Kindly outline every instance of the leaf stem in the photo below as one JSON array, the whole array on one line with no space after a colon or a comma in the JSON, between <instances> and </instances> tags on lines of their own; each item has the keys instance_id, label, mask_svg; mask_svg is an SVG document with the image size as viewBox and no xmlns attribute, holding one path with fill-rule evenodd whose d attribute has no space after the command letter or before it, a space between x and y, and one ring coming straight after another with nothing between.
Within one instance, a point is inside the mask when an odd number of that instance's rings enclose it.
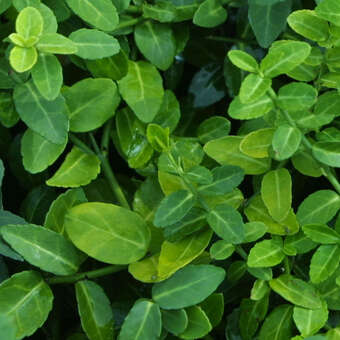
<instances>
[{"instance_id":1,"label":"leaf stem","mask_svg":"<svg viewBox=\"0 0 340 340\"><path fill-rule=\"evenodd\" d=\"M91 149L83 142L77 137L71 133L69 133L69 138L75 146L79 147L83 152L90 154L95 154L92 149Z\"/></svg>"},{"instance_id":2,"label":"leaf stem","mask_svg":"<svg viewBox=\"0 0 340 340\"><path fill-rule=\"evenodd\" d=\"M137 25L139 23L145 19L142 17L137 17L139 18L135 18L128 20L124 21L118 24L118 26L114 29L113 33L114 33L119 30L129 27Z\"/></svg>"},{"instance_id":3,"label":"leaf stem","mask_svg":"<svg viewBox=\"0 0 340 340\"><path fill-rule=\"evenodd\" d=\"M95 151L97 155L101 162L104 174L108 181L112 191L117 199L121 206L130 210L131 209L129 204L116 178L112 170L108 160L103 154L100 150L96 141L92 133L89 134L89 135Z\"/></svg>"},{"instance_id":4,"label":"leaf stem","mask_svg":"<svg viewBox=\"0 0 340 340\"><path fill-rule=\"evenodd\" d=\"M110 121L107 121L104 127L101 142L101 151L106 157L109 147L110 136L112 124L112 119L108 120Z\"/></svg>"},{"instance_id":5,"label":"leaf stem","mask_svg":"<svg viewBox=\"0 0 340 340\"><path fill-rule=\"evenodd\" d=\"M236 245L236 251L246 262L248 257L248 255L247 254L242 247L243 246L238 245L237 247Z\"/></svg>"},{"instance_id":6,"label":"leaf stem","mask_svg":"<svg viewBox=\"0 0 340 340\"><path fill-rule=\"evenodd\" d=\"M72 275L64 276L57 276L46 279L47 283L52 285L57 284L61 284L72 283L85 279L91 279L108 275L114 273L118 272L126 268L126 266L112 265L103 268L76 274Z\"/></svg>"},{"instance_id":7,"label":"leaf stem","mask_svg":"<svg viewBox=\"0 0 340 340\"><path fill-rule=\"evenodd\" d=\"M285 274L290 274L291 270L291 269L288 257L286 255L284 259L284 264Z\"/></svg>"}]
</instances>

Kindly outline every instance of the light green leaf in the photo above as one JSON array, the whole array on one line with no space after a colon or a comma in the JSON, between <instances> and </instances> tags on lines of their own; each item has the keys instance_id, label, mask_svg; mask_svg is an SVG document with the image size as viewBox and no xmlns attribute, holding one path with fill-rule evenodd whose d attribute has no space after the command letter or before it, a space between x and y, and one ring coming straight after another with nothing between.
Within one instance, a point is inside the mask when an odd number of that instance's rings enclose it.
<instances>
[{"instance_id":1,"label":"light green leaf","mask_svg":"<svg viewBox=\"0 0 340 340\"><path fill-rule=\"evenodd\" d=\"M94 79L90 78L86 78L65 89L63 92L68 108L68 114L70 121L70 130L74 132L85 132L93 130L101 126L110 118L114 116L116 108L118 107L120 100L117 87L115 83L111 79L99 78Z\"/></svg>"},{"instance_id":2,"label":"light green leaf","mask_svg":"<svg viewBox=\"0 0 340 340\"><path fill-rule=\"evenodd\" d=\"M70 189L64 193L59 195L53 202L50 207L46 215L44 225L47 228L61 234L62 235L66 236L65 226L64 224L65 216L72 207L77 205L88 201L82 188L78 188L76 189Z\"/></svg>"},{"instance_id":3,"label":"light green leaf","mask_svg":"<svg viewBox=\"0 0 340 340\"><path fill-rule=\"evenodd\" d=\"M316 159L322 163L334 167L340 167L340 142L317 142L313 144L312 149L313 154Z\"/></svg>"},{"instance_id":4,"label":"light green leaf","mask_svg":"<svg viewBox=\"0 0 340 340\"><path fill-rule=\"evenodd\" d=\"M69 37L75 44L78 50L77 49L76 55L84 59L91 59L89 60L99 59L112 56L118 53L120 49L119 41L110 35L95 29L89 29L83 28L78 30L71 33Z\"/></svg>"},{"instance_id":5,"label":"light green leaf","mask_svg":"<svg viewBox=\"0 0 340 340\"><path fill-rule=\"evenodd\" d=\"M250 299L256 301L263 299L264 296L269 293L270 289L268 284L267 281L261 279L257 279L254 283L254 284L251 290L251 294Z\"/></svg>"},{"instance_id":6,"label":"light green leaf","mask_svg":"<svg viewBox=\"0 0 340 340\"><path fill-rule=\"evenodd\" d=\"M158 267L159 253L153 255L136 262L130 263L128 267L129 273L137 280L146 283L153 283L162 281L169 277L167 275L163 276L158 275Z\"/></svg>"},{"instance_id":7,"label":"light green leaf","mask_svg":"<svg viewBox=\"0 0 340 340\"><path fill-rule=\"evenodd\" d=\"M276 221L280 222L284 220L287 216L290 211L292 202L292 184L291 177L287 169L283 168L271 171L266 173L262 180L261 185L261 196L270 214Z\"/></svg>"},{"instance_id":8,"label":"light green leaf","mask_svg":"<svg viewBox=\"0 0 340 340\"><path fill-rule=\"evenodd\" d=\"M232 244L224 240L219 240L212 244L212 245L209 250L211 258L215 259L216 260L224 260L231 256L235 250L235 246Z\"/></svg>"},{"instance_id":9,"label":"light green leaf","mask_svg":"<svg viewBox=\"0 0 340 340\"><path fill-rule=\"evenodd\" d=\"M328 319L328 313L327 304L323 301L322 308L313 310L295 306L293 312L293 319L298 329L303 337L305 337L313 335L321 329L326 323Z\"/></svg>"},{"instance_id":10,"label":"light green leaf","mask_svg":"<svg viewBox=\"0 0 340 340\"><path fill-rule=\"evenodd\" d=\"M52 143L45 138L28 128L21 139L21 156L22 154L24 168L31 173L38 173L43 171L55 162L58 157L62 154L65 148L67 143L61 144L56 144Z\"/></svg>"},{"instance_id":11,"label":"light green leaf","mask_svg":"<svg viewBox=\"0 0 340 340\"><path fill-rule=\"evenodd\" d=\"M339 265L340 259L340 247L337 245L321 245L315 252L312 257L310 265L309 275L310 275L311 282L316 284L326 280L333 274Z\"/></svg>"},{"instance_id":12,"label":"light green leaf","mask_svg":"<svg viewBox=\"0 0 340 340\"><path fill-rule=\"evenodd\" d=\"M337 328L334 328L330 330L326 333L326 340L337 340L340 335L340 327L335 327Z\"/></svg>"},{"instance_id":13,"label":"light green leaf","mask_svg":"<svg viewBox=\"0 0 340 340\"><path fill-rule=\"evenodd\" d=\"M204 0L199 6L195 13L193 18L193 22L195 25L207 28L210 28L218 26L225 22L227 18L227 11L223 7L219 1L215 0Z\"/></svg>"},{"instance_id":14,"label":"light green leaf","mask_svg":"<svg viewBox=\"0 0 340 340\"><path fill-rule=\"evenodd\" d=\"M11 65L14 70L20 73L30 70L36 63L38 58L37 50L33 47L28 48L16 46L14 46L11 51L10 53L9 60Z\"/></svg>"},{"instance_id":15,"label":"light green leaf","mask_svg":"<svg viewBox=\"0 0 340 340\"><path fill-rule=\"evenodd\" d=\"M154 221L154 225L158 227L165 227L175 223L182 219L186 215L196 202L196 197L190 192L186 190L180 190L171 194L163 199L160 204L156 212Z\"/></svg>"},{"instance_id":16,"label":"light green leaf","mask_svg":"<svg viewBox=\"0 0 340 340\"><path fill-rule=\"evenodd\" d=\"M68 153L64 161L60 167L52 177L46 181L46 184L50 186L63 187L78 187L89 183L99 175L100 169L100 161L96 155L92 154L88 154L84 152L80 149L78 147L74 146L72 150Z\"/></svg>"},{"instance_id":17,"label":"light green leaf","mask_svg":"<svg viewBox=\"0 0 340 340\"><path fill-rule=\"evenodd\" d=\"M43 53L64 54L73 54L77 53L78 49L75 43L71 40L58 33L47 33L43 35L42 35L37 45L36 46L39 51L39 52Z\"/></svg>"},{"instance_id":18,"label":"light green leaf","mask_svg":"<svg viewBox=\"0 0 340 340\"><path fill-rule=\"evenodd\" d=\"M131 108L139 119L147 123L152 121L161 107L164 93L161 76L155 67L149 63L143 61L135 62L129 61L129 66L128 73L125 77L118 81L119 86L119 90L123 98Z\"/></svg>"},{"instance_id":19,"label":"light green leaf","mask_svg":"<svg viewBox=\"0 0 340 340\"><path fill-rule=\"evenodd\" d=\"M340 242L340 234L338 234L335 230L331 228L326 225L318 224L307 224L302 227L303 231L309 238L315 242L323 244L335 244Z\"/></svg>"},{"instance_id":20,"label":"light green leaf","mask_svg":"<svg viewBox=\"0 0 340 340\"><path fill-rule=\"evenodd\" d=\"M53 295L51 290L38 272L30 271L23 271L14 275L0 284L0 314L4 316L4 318L13 322L15 327L16 339L21 339L32 334L43 325L47 318L49 313L52 309ZM36 312L37 308L39 309L39 313Z\"/></svg>"},{"instance_id":21,"label":"light green leaf","mask_svg":"<svg viewBox=\"0 0 340 340\"><path fill-rule=\"evenodd\" d=\"M176 43L175 38L173 34L171 26L167 24L158 23L154 21L146 21L138 25L137 25L134 31L134 38L137 46L141 52L151 63L157 67L162 70L168 69L173 62L176 51Z\"/></svg>"},{"instance_id":22,"label":"light green leaf","mask_svg":"<svg viewBox=\"0 0 340 340\"><path fill-rule=\"evenodd\" d=\"M38 267L45 271L53 273L56 275L71 275L77 272L80 265L86 257L76 249L71 242L67 240L61 235L45 228L31 224L27 224L25 225L13 225L3 226L1 229L1 234L5 241L27 261L33 265Z\"/></svg>"},{"instance_id":23,"label":"light green leaf","mask_svg":"<svg viewBox=\"0 0 340 340\"><path fill-rule=\"evenodd\" d=\"M306 38L311 40L318 41L324 41L328 39L329 35L329 30L328 23L324 20L320 18L316 15L314 11L306 9L302 10L298 10L291 13L287 19L289 26L296 32Z\"/></svg>"},{"instance_id":24,"label":"light green leaf","mask_svg":"<svg viewBox=\"0 0 340 340\"><path fill-rule=\"evenodd\" d=\"M249 74L242 82L239 95L240 102L243 104L253 103L261 99L271 87L272 82L270 78L264 78L256 74Z\"/></svg>"},{"instance_id":25,"label":"light green leaf","mask_svg":"<svg viewBox=\"0 0 340 340\"><path fill-rule=\"evenodd\" d=\"M47 100L51 101L57 98L60 92L63 82L63 76L61 64L55 56L50 54L46 54L40 53L38 60L31 72L32 78L35 85L39 91L42 96Z\"/></svg>"},{"instance_id":26,"label":"light green leaf","mask_svg":"<svg viewBox=\"0 0 340 340\"><path fill-rule=\"evenodd\" d=\"M212 158L222 165L234 165L243 168L246 174L261 174L267 171L270 167L271 162L270 158L256 159L248 156L242 153L239 149L240 144L242 141L243 137L235 136L230 136L222 138L216 139L209 142L204 146L204 150L208 156Z\"/></svg>"},{"instance_id":27,"label":"light green leaf","mask_svg":"<svg viewBox=\"0 0 340 340\"><path fill-rule=\"evenodd\" d=\"M66 0L66 2L73 12L86 22L103 31L113 31L119 23L119 19L117 11L113 3L109 0L96 0L95 2L88 0Z\"/></svg>"},{"instance_id":28,"label":"light green leaf","mask_svg":"<svg viewBox=\"0 0 340 340\"><path fill-rule=\"evenodd\" d=\"M285 256L282 245L274 240L265 240L256 243L254 247L250 251L247 263L249 267L254 267L258 268L265 267L271 267L281 263Z\"/></svg>"},{"instance_id":29,"label":"light green leaf","mask_svg":"<svg viewBox=\"0 0 340 340\"><path fill-rule=\"evenodd\" d=\"M322 18L336 25L337 26L339 26L340 8L340 3L336 0L325 0L321 2L320 2L315 9L315 11L318 17Z\"/></svg>"},{"instance_id":30,"label":"light green leaf","mask_svg":"<svg viewBox=\"0 0 340 340\"><path fill-rule=\"evenodd\" d=\"M240 144L240 151L248 156L255 158L262 158L269 157L268 151L271 144L273 136L275 129L271 128L262 128L264 129L259 129L248 134L244 137Z\"/></svg>"},{"instance_id":31,"label":"light green leaf","mask_svg":"<svg viewBox=\"0 0 340 340\"><path fill-rule=\"evenodd\" d=\"M224 137L229 135L231 124L229 120L223 117L217 116L213 116L203 121L199 126L197 131L197 135L201 142L202 143L206 143L210 141L211 140Z\"/></svg>"},{"instance_id":32,"label":"light green leaf","mask_svg":"<svg viewBox=\"0 0 340 340\"><path fill-rule=\"evenodd\" d=\"M115 264L128 264L136 261L143 257L148 249L150 241L150 231L142 218L136 213L112 204L91 202L78 205L72 208L65 216L65 227L67 234L75 245L90 256L100 261Z\"/></svg>"},{"instance_id":33,"label":"light green leaf","mask_svg":"<svg viewBox=\"0 0 340 340\"><path fill-rule=\"evenodd\" d=\"M308 224L324 224L330 221L339 210L340 206L340 199L339 195L335 192L331 190L319 190L310 195L299 205L297 213L297 217L299 222L302 226Z\"/></svg>"},{"instance_id":34,"label":"light green leaf","mask_svg":"<svg viewBox=\"0 0 340 340\"><path fill-rule=\"evenodd\" d=\"M207 217L207 221L216 234L220 237L226 241L230 243L237 244L242 243L245 234L244 230L244 226L243 222L242 217L238 211L232 207L226 204L221 204L216 207L210 211Z\"/></svg>"},{"instance_id":35,"label":"light green leaf","mask_svg":"<svg viewBox=\"0 0 340 340\"><path fill-rule=\"evenodd\" d=\"M256 73L258 70L258 64L255 58L249 54L241 50L232 50L228 52L228 57L233 64L239 68L246 71Z\"/></svg>"},{"instance_id":36,"label":"light green leaf","mask_svg":"<svg viewBox=\"0 0 340 340\"><path fill-rule=\"evenodd\" d=\"M65 113L66 109L64 98L60 95L54 101L48 101L42 97L32 80L22 84L18 85L15 87L13 96L16 109L20 117L27 125L31 129L35 132L41 135L51 142L58 144L64 144L67 137L68 127L69 126L68 119Z\"/></svg>"},{"instance_id":37,"label":"light green leaf","mask_svg":"<svg viewBox=\"0 0 340 340\"><path fill-rule=\"evenodd\" d=\"M261 63L260 68L266 77L272 78L277 76L281 74L289 72L303 62L308 56L311 50L311 46L307 43L298 41L281 40L276 42L270 48L268 53Z\"/></svg>"},{"instance_id":38,"label":"light green leaf","mask_svg":"<svg viewBox=\"0 0 340 340\"><path fill-rule=\"evenodd\" d=\"M169 128L163 128L160 126L156 124L149 124L147 128L147 138L153 149L160 152L168 150L170 146L170 141L169 136L170 132Z\"/></svg>"},{"instance_id":39,"label":"light green leaf","mask_svg":"<svg viewBox=\"0 0 340 340\"><path fill-rule=\"evenodd\" d=\"M322 174L319 164L310 153L301 151L292 156L292 162L294 166L298 171L307 176L315 177L319 177L323 175Z\"/></svg>"},{"instance_id":40,"label":"light green leaf","mask_svg":"<svg viewBox=\"0 0 340 340\"><path fill-rule=\"evenodd\" d=\"M185 310L183 309L180 309L176 310L163 310L161 311L162 317L162 326L169 332L175 335L178 335L183 332L187 328L188 324L188 316Z\"/></svg>"},{"instance_id":41,"label":"light green leaf","mask_svg":"<svg viewBox=\"0 0 340 340\"><path fill-rule=\"evenodd\" d=\"M249 222L244 224L245 234L245 238L243 242L244 243L254 242L255 241L262 237L267 232L268 228L265 223L259 222Z\"/></svg>"},{"instance_id":42,"label":"light green leaf","mask_svg":"<svg viewBox=\"0 0 340 340\"><path fill-rule=\"evenodd\" d=\"M210 265L188 265L175 273L172 277L163 282L155 284L152 289L152 298L164 309L177 309L191 306L201 302L217 289L220 283L224 280L225 272L222 268Z\"/></svg>"},{"instance_id":43,"label":"light green leaf","mask_svg":"<svg viewBox=\"0 0 340 340\"><path fill-rule=\"evenodd\" d=\"M75 284L76 295L78 307L78 311L80 316L82 327L89 339L92 340L111 339L113 336L113 328L114 322L111 304L102 287L94 282L87 280L82 280Z\"/></svg>"},{"instance_id":44,"label":"light green leaf","mask_svg":"<svg viewBox=\"0 0 340 340\"><path fill-rule=\"evenodd\" d=\"M42 34L44 24L42 15L40 13L36 8L32 7L27 7L21 10L16 20L16 32L26 40L31 37L38 37Z\"/></svg>"},{"instance_id":45,"label":"light green leaf","mask_svg":"<svg viewBox=\"0 0 340 340\"><path fill-rule=\"evenodd\" d=\"M289 274L284 274L276 278L269 281L270 287L278 294L288 301L298 306L310 309L318 309L322 308L322 301L315 287L310 284Z\"/></svg>"},{"instance_id":46,"label":"light green leaf","mask_svg":"<svg viewBox=\"0 0 340 340\"><path fill-rule=\"evenodd\" d=\"M188 325L184 332L178 336L182 339L196 339L201 338L205 336L212 330L212 326L206 314L202 308L198 306L193 306L186 309L187 317L188 315Z\"/></svg>"},{"instance_id":47,"label":"light green leaf","mask_svg":"<svg viewBox=\"0 0 340 340\"><path fill-rule=\"evenodd\" d=\"M275 159L282 160L290 158L298 149L300 145L302 137L302 134L300 130L287 124L283 124L278 127L274 133L272 140L272 145L275 152Z\"/></svg>"}]
</instances>

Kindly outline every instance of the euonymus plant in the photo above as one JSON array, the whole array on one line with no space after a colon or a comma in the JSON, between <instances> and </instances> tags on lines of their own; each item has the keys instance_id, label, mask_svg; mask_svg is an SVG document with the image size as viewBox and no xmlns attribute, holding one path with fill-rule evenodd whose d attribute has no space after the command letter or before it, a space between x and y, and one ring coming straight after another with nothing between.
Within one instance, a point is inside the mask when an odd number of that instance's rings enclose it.
<instances>
[{"instance_id":1,"label":"euonymus plant","mask_svg":"<svg viewBox=\"0 0 340 340\"><path fill-rule=\"evenodd\" d=\"M337 175L340 162L340 0L334 0L42 0L0 0L0 186L0 340L24 339L111 340L203 339L208 340L339 340L340 335L340 186Z\"/></svg>"}]
</instances>

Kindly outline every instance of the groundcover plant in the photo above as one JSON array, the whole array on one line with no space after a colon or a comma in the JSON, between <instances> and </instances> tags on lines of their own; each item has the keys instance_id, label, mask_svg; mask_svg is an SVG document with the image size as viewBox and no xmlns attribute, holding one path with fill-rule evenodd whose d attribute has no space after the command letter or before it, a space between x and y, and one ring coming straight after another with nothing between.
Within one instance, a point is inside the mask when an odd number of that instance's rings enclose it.
<instances>
[{"instance_id":1,"label":"groundcover plant","mask_svg":"<svg viewBox=\"0 0 340 340\"><path fill-rule=\"evenodd\" d=\"M340 336L340 187L337 177L340 158L340 0L157 0L148 2L139 0L1 0L0 119L0 339L133 340L179 339L278 340L338 340Z\"/></svg>"}]
</instances>

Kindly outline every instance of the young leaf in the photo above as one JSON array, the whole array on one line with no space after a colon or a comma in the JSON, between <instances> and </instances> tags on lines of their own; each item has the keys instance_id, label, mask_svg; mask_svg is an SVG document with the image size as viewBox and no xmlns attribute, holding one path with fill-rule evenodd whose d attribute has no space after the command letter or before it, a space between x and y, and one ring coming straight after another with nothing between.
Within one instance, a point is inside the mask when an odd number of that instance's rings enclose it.
<instances>
[{"instance_id":1,"label":"young leaf","mask_svg":"<svg viewBox=\"0 0 340 340\"><path fill-rule=\"evenodd\" d=\"M147 123L152 121L161 107L164 93L161 76L155 67L149 63L143 61L135 62L129 61L128 74L118 82L120 94L141 121Z\"/></svg>"},{"instance_id":2,"label":"young leaf","mask_svg":"<svg viewBox=\"0 0 340 340\"><path fill-rule=\"evenodd\" d=\"M237 210L230 206L226 204L221 204L216 207L210 211L207 217L207 221L216 234L220 237L226 241L230 243L237 244L242 243L244 236L244 226L243 222L242 217Z\"/></svg>"},{"instance_id":3,"label":"young leaf","mask_svg":"<svg viewBox=\"0 0 340 340\"><path fill-rule=\"evenodd\" d=\"M228 135L229 135L231 124L229 120L223 117L218 116L214 116L207 119L202 122L199 126L197 131L197 135L201 142L202 143L206 143L210 141L211 140L224 137Z\"/></svg>"},{"instance_id":4,"label":"young leaf","mask_svg":"<svg viewBox=\"0 0 340 340\"><path fill-rule=\"evenodd\" d=\"M210 253L211 258L217 260L224 260L231 256L235 250L235 246L232 244L224 240L219 240L212 244L209 251Z\"/></svg>"},{"instance_id":5,"label":"young leaf","mask_svg":"<svg viewBox=\"0 0 340 340\"><path fill-rule=\"evenodd\" d=\"M226 21L227 17L227 12L220 3L219 1L215 0L204 0L200 5L196 11L193 18L193 23L198 26L209 28L215 27L221 24Z\"/></svg>"},{"instance_id":6,"label":"young leaf","mask_svg":"<svg viewBox=\"0 0 340 340\"><path fill-rule=\"evenodd\" d=\"M239 68L246 71L256 73L258 70L258 66L257 62L254 57L247 53L241 50L232 50L228 52L228 57L233 64Z\"/></svg>"},{"instance_id":7,"label":"young leaf","mask_svg":"<svg viewBox=\"0 0 340 340\"><path fill-rule=\"evenodd\" d=\"M100 169L100 161L96 155L92 154L88 154L84 152L80 149L78 147L74 146L72 150L68 153L64 161L60 167L52 177L46 181L46 184L50 186L63 187L78 187L89 183L99 175Z\"/></svg>"},{"instance_id":8,"label":"young leaf","mask_svg":"<svg viewBox=\"0 0 340 340\"><path fill-rule=\"evenodd\" d=\"M276 221L280 222L284 220L287 216L290 211L292 202L292 184L291 177L289 173L285 168L280 168L282 169L273 170L269 172L263 177L261 185L261 196L270 214Z\"/></svg>"},{"instance_id":9,"label":"young leaf","mask_svg":"<svg viewBox=\"0 0 340 340\"><path fill-rule=\"evenodd\" d=\"M150 241L150 233L149 229L142 218L136 213L112 204L92 202L78 205L72 208L65 216L65 227L67 234L76 247L98 260L103 262L115 264L128 264L136 261L143 257L148 249Z\"/></svg>"},{"instance_id":10,"label":"young leaf","mask_svg":"<svg viewBox=\"0 0 340 340\"><path fill-rule=\"evenodd\" d=\"M125 319L118 337L117 340L158 340L161 334L162 324L160 308L157 304L147 300L137 300L136 302L129 312Z\"/></svg>"},{"instance_id":11,"label":"young leaf","mask_svg":"<svg viewBox=\"0 0 340 340\"><path fill-rule=\"evenodd\" d=\"M16 251L23 256L26 261L40 268L45 271L53 273L56 275L70 275L76 273L80 265L86 257L76 249L71 242L67 240L61 235L42 227L30 224L28 225L15 225L3 226L1 229L1 234L5 241ZM49 246L53 244L53 248Z\"/></svg>"},{"instance_id":12,"label":"young leaf","mask_svg":"<svg viewBox=\"0 0 340 340\"><path fill-rule=\"evenodd\" d=\"M14 46L11 51L10 53L9 60L12 68L16 71L20 73L21 73L25 72L29 70L36 64L38 57L37 51L34 47L30 47L28 48L24 47Z\"/></svg>"},{"instance_id":13,"label":"young leaf","mask_svg":"<svg viewBox=\"0 0 340 340\"><path fill-rule=\"evenodd\" d=\"M146 283L153 283L162 281L168 278L168 275L163 277L158 274L158 265L159 253L148 257L141 260L137 262L130 263L128 267L129 273L137 280Z\"/></svg>"},{"instance_id":14,"label":"young leaf","mask_svg":"<svg viewBox=\"0 0 340 340\"><path fill-rule=\"evenodd\" d=\"M154 221L154 225L158 227L165 227L175 223L179 221L186 215L196 202L196 197L190 192L186 190L180 190L171 194L163 199L160 204L156 212Z\"/></svg>"},{"instance_id":15,"label":"young leaf","mask_svg":"<svg viewBox=\"0 0 340 340\"><path fill-rule=\"evenodd\" d=\"M155 284L152 289L152 298L164 309L177 309L192 306L202 301L215 291L219 284L224 280L225 272L222 268L210 265L188 265L175 273L172 277L163 282Z\"/></svg>"},{"instance_id":16,"label":"young leaf","mask_svg":"<svg viewBox=\"0 0 340 340\"><path fill-rule=\"evenodd\" d=\"M120 102L120 98L116 84L111 79L98 78L94 79L90 78L86 78L65 89L63 92L68 108L68 114L70 121L70 130L74 132L85 132L93 130L103 125L109 118L113 117Z\"/></svg>"},{"instance_id":17,"label":"young leaf","mask_svg":"<svg viewBox=\"0 0 340 340\"><path fill-rule=\"evenodd\" d=\"M272 81L268 78L264 78L256 74L249 74L243 81L240 89L239 98L242 104L246 104L255 102L264 96L271 87Z\"/></svg>"},{"instance_id":18,"label":"young leaf","mask_svg":"<svg viewBox=\"0 0 340 340\"><path fill-rule=\"evenodd\" d=\"M187 312L183 309L179 309L177 310L163 310L161 311L162 317L162 326L169 332L175 335L178 335L184 332L188 325L188 317Z\"/></svg>"},{"instance_id":19,"label":"young leaf","mask_svg":"<svg viewBox=\"0 0 340 340\"><path fill-rule=\"evenodd\" d=\"M318 17L322 18L338 26L339 24L338 17L339 19L340 11L340 5L338 1L336 0L325 0L322 2L318 3L317 8L316 6L315 11Z\"/></svg>"},{"instance_id":20,"label":"young leaf","mask_svg":"<svg viewBox=\"0 0 340 340\"><path fill-rule=\"evenodd\" d=\"M117 11L113 3L109 0L99 0L94 2L87 0L66 0L67 5L71 8L73 12L86 22L103 31L113 31L119 23L119 19Z\"/></svg>"},{"instance_id":21,"label":"young leaf","mask_svg":"<svg viewBox=\"0 0 340 340\"><path fill-rule=\"evenodd\" d=\"M134 38L137 46L143 55L154 65L163 71L169 68L173 62L176 51L176 43L171 26L167 24L163 24L152 21L146 21L138 25L137 25L134 31Z\"/></svg>"},{"instance_id":22,"label":"young leaf","mask_svg":"<svg viewBox=\"0 0 340 340\"><path fill-rule=\"evenodd\" d=\"M43 18L40 13L36 8L32 7L27 7L21 10L16 20L16 25L15 23L17 33L21 36L26 40L31 37L39 37L43 31L43 27L44 23Z\"/></svg>"},{"instance_id":23,"label":"young leaf","mask_svg":"<svg viewBox=\"0 0 340 340\"><path fill-rule=\"evenodd\" d=\"M113 337L113 328L114 322L111 304L102 287L94 282L87 280L82 280L75 284L76 295L78 307L78 311L80 316L82 327L86 334L90 340L105 339L109 339Z\"/></svg>"},{"instance_id":24,"label":"young leaf","mask_svg":"<svg viewBox=\"0 0 340 340\"><path fill-rule=\"evenodd\" d=\"M162 152L162 151L166 151L169 149L170 145L169 132L170 134L169 128L163 128L160 126L156 124L149 124L147 128L147 138L152 147L157 151Z\"/></svg>"},{"instance_id":25,"label":"young leaf","mask_svg":"<svg viewBox=\"0 0 340 340\"><path fill-rule=\"evenodd\" d=\"M83 28L78 30L71 33L69 37L75 44L77 48L76 55L84 59L94 60L112 56L118 53L120 49L120 46L118 40L108 34L98 30L94 29L87 29Z\"/></svg>"},{"instance_id":26,"label":"young leaf","mask_svg":"<svg viewBox=\"0 0 340 340\"><path fill-rule=\"evenodd\" d=\"M263 129L259 129L248 134L244 137L240 144L240 148L241 152L242 152L248 156L255 158L262 158L269 157L268 150L272 142L273 136L275 129L271 128L265 128Z\"/></svg>"}]
</instances>

